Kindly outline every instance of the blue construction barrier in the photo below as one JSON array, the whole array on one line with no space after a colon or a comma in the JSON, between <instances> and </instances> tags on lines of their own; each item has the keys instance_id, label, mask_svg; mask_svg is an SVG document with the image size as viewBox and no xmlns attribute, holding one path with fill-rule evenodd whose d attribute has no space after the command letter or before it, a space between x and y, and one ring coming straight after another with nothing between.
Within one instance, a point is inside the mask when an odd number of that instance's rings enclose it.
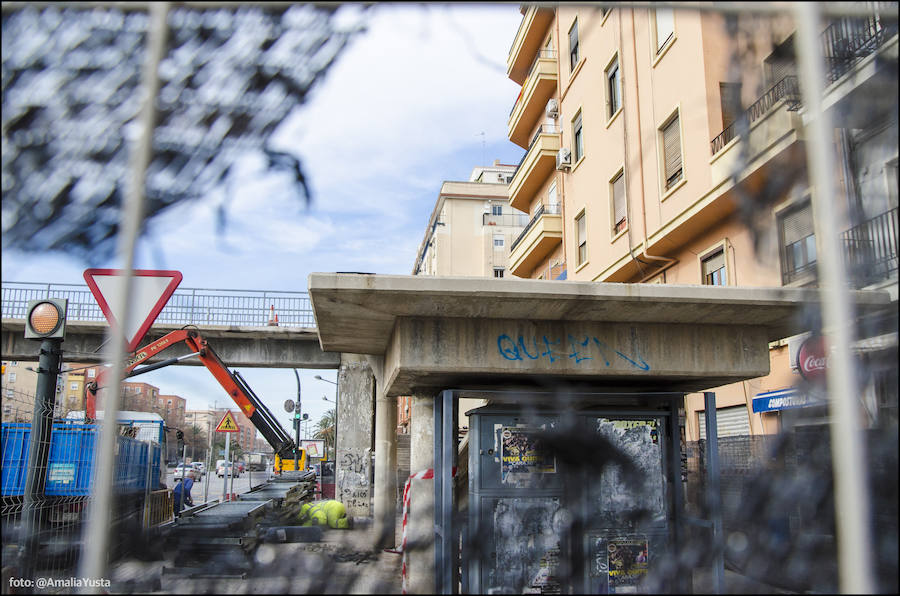
<instances>
[{"instance_id":1,"label":"blue construction barrier","mask_svg":"<svg viewBox=\"0 0 900 596\"><path fill-rule=\"evenodd\" d=\"M95 443L99 433L99 425L89 424L54 423L52 431L45 489L46 496L90 496L94 469ZM114 486L117 493L133 493L146 491L148 476L147 462L150 458L149 482L151 491L160 488L162 457L162 448L159 444L142 441L123 436L117 436ZM22 496L24 491L31 427L30 423L2 423L2 477L0 481L3 496Z\"/></svg>"}]
</instances>

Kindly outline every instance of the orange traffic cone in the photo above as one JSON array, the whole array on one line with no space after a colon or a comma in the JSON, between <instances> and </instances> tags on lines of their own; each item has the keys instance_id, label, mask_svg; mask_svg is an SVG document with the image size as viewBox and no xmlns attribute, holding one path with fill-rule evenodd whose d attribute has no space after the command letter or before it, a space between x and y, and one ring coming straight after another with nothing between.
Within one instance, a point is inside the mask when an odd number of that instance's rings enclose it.
<instances>
[{"instance_id":1,"label":"orange traffic cone","mask_svg":"<svg viewBox=\"0 0 900 596\"><path fill-rule=\"evenodd\" d=\"M274 311L274 305L270 305L270 313L269 318L267 324L269 326L273 326L277 325L277 316Z\"/></svg>"}]
</instances>

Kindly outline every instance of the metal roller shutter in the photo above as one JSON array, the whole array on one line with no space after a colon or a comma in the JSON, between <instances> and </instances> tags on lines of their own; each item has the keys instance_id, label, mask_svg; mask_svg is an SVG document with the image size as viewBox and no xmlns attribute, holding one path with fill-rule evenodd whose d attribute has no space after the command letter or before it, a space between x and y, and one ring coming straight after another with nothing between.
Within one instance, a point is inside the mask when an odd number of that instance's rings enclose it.
<instances>
[{"instance_id":1,"label":"metal roller shutter","mask_svg":"<svg viewBox=\"0 0 900 596\"><path fill-rule=\"evenodd\" d=\"M722 437L746 435L750 435L750 429L749 414L745 405L729 407L716 409L718 437ZM706 440L706 430L705 411L698 411L700 438Z\"/></svg>"}]
</instances>

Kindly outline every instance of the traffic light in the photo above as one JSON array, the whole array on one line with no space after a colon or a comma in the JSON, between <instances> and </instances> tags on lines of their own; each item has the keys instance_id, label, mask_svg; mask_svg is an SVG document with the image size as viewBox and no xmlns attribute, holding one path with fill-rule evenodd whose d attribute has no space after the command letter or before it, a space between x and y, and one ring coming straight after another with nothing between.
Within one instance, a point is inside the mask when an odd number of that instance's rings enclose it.
<instances>
[{"instance_id":1,"label":"traffic light","mask_svg":"<svg viewBox=\"0 0 900 596\"><path fill-rule=\"evenodd\" d=\"M26 314L25 338L30 339L64 338L67 307L67 299L47 298L46 299L34 300L28 302Z\"/></svg>"},{"instance_id":2,"label":"traffic light","mask_svg":"<svg viewBox=\"0 0 900 596\"><path fill-rule=\"evenodd\" d=\"M184 439L184 435L182 430L176 430L176 437L178 453L179 455L183 452L185 444Z\"/></svg>"}]
</instances>

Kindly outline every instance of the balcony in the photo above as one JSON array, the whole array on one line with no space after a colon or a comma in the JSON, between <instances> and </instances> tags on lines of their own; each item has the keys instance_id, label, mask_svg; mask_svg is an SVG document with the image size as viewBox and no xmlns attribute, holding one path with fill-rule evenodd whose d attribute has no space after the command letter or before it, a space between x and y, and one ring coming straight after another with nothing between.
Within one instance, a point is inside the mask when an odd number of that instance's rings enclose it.
<instances>
[{"instance_id":1,"label":"balcony","mask_svg":"<svg viewBox=\"0 0 900 596\"><path fill-rule=\"evenodd\" d=\"M534 59L519 96L511 111L508 123L508 136L510 140L523 148L527 147L529 134L534 125L543 114L545 106L556 89L558 77L558 66L555 50L542 50Z\"/></svg>"},{"instance_id":2,"label":"balcony","mask_svg":"<svg viewBox=\"0 0 900 596\"><path fill-rule=\"evenodd\" d=\"M896 207L888 211L851 228L842 234L843 253L845 266L855 288L864 288L896 276L898 269L898 210Z\"/></svg>"},{"instance_id":3,"label":"balcony","mask_svg":"<svg viewBox=\"0 0 900 596\"><path fill-rule=\"evenodd\" d=\"M772 165L780 158L785 157L784 153L802 139L803 124L797 111L802 107L797 77L789 74L777 82L746 110L742 112L736 121L727 127L711 141L711 171L713 187L737 175L737 180L742 180L752 174L765 176L764 165Z\"/></svg>"},{"instance_id":4,"label":"balcony","mask_svg":"<svg viewBox=\"0 0 900 596\"><path fill-rule=\"evenodd\" d=\"M539 7L532 5L527 10L520 25L511 47L508 59L508 75L510 79L520 85L524 82L533 57L540 49L544 36L554 17L554 9Z\"/></svg>"},{"instance_id":5,"label":"balcony","mask_svg":"<svg viewBox=\"0 0 900 596\"><path fill-rule=\"evenodd\" d=\"M489 213L483 213L483 226L523 227L528 224L529 219L527 214L511 213L507 213L496 215Z\"/></svg>"},{"instance_id":6,"label":"balcony","mask_svg":"<svg viewBox=\"0 0 900 596\"><path fill-rule=\"evenodd\" d=\"M556 155L560 147L561 135L557 126L541 125L535 134L526 153L523 157L514 175L509 187L509 202L510 206L521 211L527 211L535 196L543 183L554 170L556 163Z\"/></svg>"},{"instance_id":7,"label":"balcony","mask_svg":"<svg viewBox=\"0 0 900 596\"><path fill-rule=\"evenodd\" d=\"M560 205L541 205L532 218L520 234L513 242L510 249L509 268L513 275L523 277L527 275L562 242L562 220L560 212Z\"/></svg>"}]
</instances>

